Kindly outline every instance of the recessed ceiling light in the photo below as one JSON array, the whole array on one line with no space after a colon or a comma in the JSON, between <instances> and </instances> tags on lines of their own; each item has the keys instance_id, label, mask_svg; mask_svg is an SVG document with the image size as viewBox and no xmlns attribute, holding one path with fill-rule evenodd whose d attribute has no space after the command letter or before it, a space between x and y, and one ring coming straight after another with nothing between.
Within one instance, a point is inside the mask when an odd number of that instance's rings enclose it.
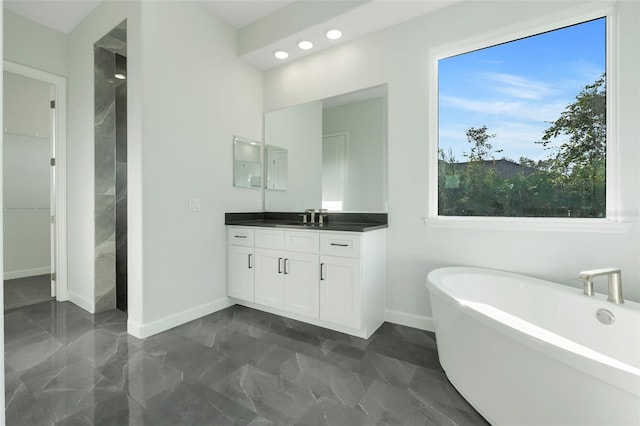
<instances>
[{"instance_id":1,"label":"recessed ceiling light","mask_svg":"<svg viewBox=\"0 0 640 426\"><path fill-rule=\"evenodd\" d=\"M342 37L342 33L341 31L336 29L332 29L332 30L327 31L326 35L328 39L336 40Z\"/></svg>"},{"instance_id":2,"label":"recessed ceiling light","mask_svg":"<svg viewBox=\"0 0 640 426\"><path fill-rule=\"evenodd\" d=\"M120 73L116 73L115 75L114 73L114 77L117 79L124 80L126 80L126 76L124 74Z\"/></svg>"},{"instance_id":3,"label":"recessed ceiling light","mask_svg":"<svg viewBox=\"0 0 640 426\"><path fill-rule=\"evenodd\" d=\"M313 48L313 43L309 41L305 40L298 42L298 47L303 50L308 50L312 48Z\"/></svg>"},{"instance_id":4,"label":"recessed ceiling light","mask_svg":"<svg viewBox=\"0 0 640 426\"><path fill-rule=\"evenodd\" d=\"M287 52L281 50L277 50L279 51L274 52L274 56L278 59L287 59L289 55L288 54Z\"/></svg>"}]
</instances>

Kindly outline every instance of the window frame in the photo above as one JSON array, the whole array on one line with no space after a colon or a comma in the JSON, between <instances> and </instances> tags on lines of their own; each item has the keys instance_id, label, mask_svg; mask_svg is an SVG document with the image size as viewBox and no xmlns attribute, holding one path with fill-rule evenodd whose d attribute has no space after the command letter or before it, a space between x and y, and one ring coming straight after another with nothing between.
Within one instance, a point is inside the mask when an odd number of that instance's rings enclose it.
<instances>
[{"instance_id":1,"label":"window frame","mask_svg":"<svg viewBox=\"0 0 640 426\"><path fill-rule=\"evenodd\" d=\"M431 49L429 55L429 136L428 171L429 175L428 198L428 216L424 218L425 226L436 228L451 228L505 230L533 230L625 233L630 226L629 215L624 214L619 193L620 183L617 130L619 126L617 110L618 96L617 76L618 72L617 12L615 4L603 5L588 5L578 8L569 8L560 12L533 20L529 20L496 30L486 32ZM605 42L607 130L606 163L606 218L600 218L503 217L469 216L439 216L438 211L438 169L439 123L438 60L505 43L578 24L602 17L606 18Z\"/></svg>"}]
</instances>

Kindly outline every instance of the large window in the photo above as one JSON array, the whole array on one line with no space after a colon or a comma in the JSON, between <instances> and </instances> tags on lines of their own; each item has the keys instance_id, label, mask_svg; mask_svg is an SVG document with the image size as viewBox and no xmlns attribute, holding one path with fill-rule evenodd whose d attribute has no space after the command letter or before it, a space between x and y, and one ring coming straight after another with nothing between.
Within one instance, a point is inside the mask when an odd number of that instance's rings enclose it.
<instances>
[{"instance_id":1,"label":"large window","mask_svg":"<svg viewBox=\"0 0 640 426\"><path fill-rule=\"evenodd\" d=\"M438 62L438 214L442 216L558 217L587 218L603 218L606 214L606 17L442 59Z\"/></svg>"}]
</instances>

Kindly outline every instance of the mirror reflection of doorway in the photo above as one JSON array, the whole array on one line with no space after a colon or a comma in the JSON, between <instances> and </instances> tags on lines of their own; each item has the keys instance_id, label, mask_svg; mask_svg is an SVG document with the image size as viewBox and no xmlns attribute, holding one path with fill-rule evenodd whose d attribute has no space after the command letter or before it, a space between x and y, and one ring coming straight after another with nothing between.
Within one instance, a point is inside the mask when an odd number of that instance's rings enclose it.
<instances>
[{"instance_id":1,"label":"mirror reflection of doorway","mask_svg":"<svg viewBox=\"0 0 640 426\"><path fill-rule=\"evenodd\" d=\"M51 102L54 98L55 88L53 84L15 73L3 71L4 85L3 108L4 119L3 140L3 178L4 274L4 306L6 310L52 300L56 295L55 282L52 277L55 260L54 228L51 223L51 217L54 213L54 174L51 166L54 138L54 112Z\"/></svg>"},{"instance_id":2,"label":"mirror reflection of doorway","mask_svg":"<svg viewBox=\"0 0 640 426\"><path fill-rule=\"evenodd\" d=\"M267 168L266 172L267 176L267 184L266 188L272 190L279 190L286 191L288 187L288 150L274 145L269 145L265 148L267 155L266 154Z\"/></svg>"},{"instance_id":3,"label":"mirror reflection of doorway","mask_svg":"<svg viewBox=\"0 0 640 426\"><path fill-rule=\"evenodd\" d=\"M346 197L347 163L347 133L342 133L328 134L323 135L322 150L322 208L334 211L342 211L344 208L344 202Z\"/></svg>"}]
</instances>

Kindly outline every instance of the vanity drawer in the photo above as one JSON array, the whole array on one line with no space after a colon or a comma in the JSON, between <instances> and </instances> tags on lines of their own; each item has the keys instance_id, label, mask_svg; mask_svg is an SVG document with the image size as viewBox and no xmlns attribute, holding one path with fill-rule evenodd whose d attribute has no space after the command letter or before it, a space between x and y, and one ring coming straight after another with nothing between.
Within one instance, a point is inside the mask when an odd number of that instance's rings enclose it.
<instances>
[{"instance_id":1,"label":"vanity drawer","mask_svg":"<svg viewBox=\"0 0 640 426\"><path fill-rule=\"evenodd\" d=\"M320 236L320 253L324 255L340 256L345 257L351 257L356 258L360 257L360 235L322 233Z\"/></svg>"},{"instance_id":2,"label":"vanity drawer","mask_svg":"<svg viewBox=\"0 0 640 426\"><path fill-rule=\"evenodd\" d=\"M319 251L319 232L285 231L285 250L317 254Z\"/></svg>"},{"instance_id":3,"label":"vanity drawer","mask_svg":"<svg viewBox=\"0 0 640 426\"><path fill-rule=\"evenodd\" d=\"M254 229L249 228L233 227L229 227L227 231L228 239L228 244L232 245L247 246L254 246Z\"/></svg>"},{"instance_id":4,"label":"vanity drawer","mask_svg":"<svg viewBox=\"0 0 640 426\"><path fill-rule=\"evenodd\" d=\"M257 228L255 231L255 246L260 248L281 249L285 248L285 233L283 230L268 228Z\"/></svg>"}]
</instances>

